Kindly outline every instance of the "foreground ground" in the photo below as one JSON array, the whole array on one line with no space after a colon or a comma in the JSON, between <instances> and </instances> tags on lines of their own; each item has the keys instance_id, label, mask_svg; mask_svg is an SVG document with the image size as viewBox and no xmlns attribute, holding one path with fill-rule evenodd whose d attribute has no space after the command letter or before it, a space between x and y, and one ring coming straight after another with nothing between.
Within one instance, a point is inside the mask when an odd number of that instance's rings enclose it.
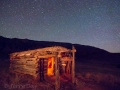
<instances>
[{"instance_id":1,"label":"foreground ground","mask_svg":"<svg viewBox=\"0 0 120 90\"><path fill-rule=\"evenodd\" d=\"M120 90L120 76L120 68L116 66L118 65L117 64L94 62L76 62L76 81L75 79L76 84L72 84L69 75L61 75L60 77L61 83L60 87L61 86L60 90ZM13 74L11 73L9 73L9 63L7 62L1 62L0 65L0 88L3 90L9 90L7 89L14 90L54 90L54 84L55 78L53 75L52 77L47 79L46 81L42 82L35 82L31 76L27 75L17 77Z\"/></svg>"}]
</instances>

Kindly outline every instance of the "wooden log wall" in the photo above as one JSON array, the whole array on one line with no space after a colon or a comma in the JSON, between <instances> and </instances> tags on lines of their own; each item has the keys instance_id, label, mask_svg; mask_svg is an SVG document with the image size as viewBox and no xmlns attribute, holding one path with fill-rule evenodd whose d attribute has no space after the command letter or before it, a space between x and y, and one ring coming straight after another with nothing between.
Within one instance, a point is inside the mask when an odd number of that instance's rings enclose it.
<instances>
[{"instance_id":1,"label":"wooden log wall","mask_svg":"<svg viewBox=\"0 0 120 90\"><path fill-rule=\"evenodd\" d=\"M59 69L59 59L60 59L59 54L57 58L57 53L55 58L54 56L55 62L55 74L56 78L55 83L55 90L59 90L60 86L60 82Z\"/></svg>"},{"instance_id":2,"label":"wooden log wall","mask_svg":"<svg viewBox=\"0 0 120 90\"><path fill-rule=\"evenodd\" d=\"M36 76L37 72L38 72L38 68L39 68L38 62L36 58L27 58L23 59L12 59L10 62L10 71L15 73L16 72L25 74L29 74L35 76Z\"/></svg>"},{"instance_id":3,"label":"wooden log wall","mask_svg":"<svg viewBox=\"0 0 120 90\"><path fill-rule=\"evenodd\" d=\"M19 60L18 58L14 58L13 60L13 57L11 61L10 59L10 71L14 73L19 73L28 74L34 76L36 79L37 75L39 75L40 71L39 73L40 67L39 60L41 59L33 58L25 58L21 57L23 58L19 57ZM47 66L48 62L47 58L44 58L44 66L43 64L44 68L44 75L47 75Z\"/></svg>"}]
</instances>

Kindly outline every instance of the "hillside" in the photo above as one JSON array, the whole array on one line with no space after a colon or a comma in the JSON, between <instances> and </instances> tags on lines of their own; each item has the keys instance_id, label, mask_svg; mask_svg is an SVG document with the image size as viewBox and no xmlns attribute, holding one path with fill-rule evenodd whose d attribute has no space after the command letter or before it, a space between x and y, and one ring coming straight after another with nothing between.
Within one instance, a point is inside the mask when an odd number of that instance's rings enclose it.
<instances>
[{"instance_id":1,"label":"hillside","mask_svg":"<svg viewBox=\"0 0 120 90\"><path fill-rule=\"evenodd\" d=\"M76 44L66 43L58 42L42 41L35 41L26 39L22 39L12 38L13 39L7 38L0 36L0 58L3 59L7 59L9 58L9 54L15 52L29 50L40 48L51 46L61 46L71 49L72 45L74 45L77 51L76 54L76 60L87 60L85 59L90 60L92 60L97 59L95 60L109 61L107 60L111 61L112 59L112 62L114 57L114 61L119 61L120 55L119 53L110 53L106 51L95 47L82 45Z\"/></svg>"}]
</instances>

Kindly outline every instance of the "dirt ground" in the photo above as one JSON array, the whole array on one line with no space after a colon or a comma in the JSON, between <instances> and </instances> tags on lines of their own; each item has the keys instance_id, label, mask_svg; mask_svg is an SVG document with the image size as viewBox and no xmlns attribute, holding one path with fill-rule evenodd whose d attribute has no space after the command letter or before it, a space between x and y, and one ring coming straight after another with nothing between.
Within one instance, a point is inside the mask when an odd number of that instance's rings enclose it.
<instances>
[{"instance_id":1,"label":"dirt ground","mask_svg":"<svg viewBox=\"0 0 120 90\"><path fill-rule=\"evenodd\" d=\"M71 76L69 75L61 75L60 78L60 90L120 90L120 81L120 77L119 77L117 77L111 74L104 73L100 73L100 71L101 69L102 71L104 70L100 67L100 70L99 70L96 65L94 69L93 66L95 65L91 66L90 64L89 68L87 63L87 65L85 64L78 64L78 68L76 64L76 71L75 84L73 84L71 80ZM33 80L27 76L28 77L18 79L13 76L9 75L8 70L8 66L9 68L8 64L4 63L6 64L1 63L0 68L1 66L0 71L1 71L0 74L0 90L8 90L10 87L10 85L16 86L18 86L15 88L13 89L13 86L10 90L51 90L55 90L55 76L48 77L44 82L33 82ZM21 88L21 87L17 87L19 86L21 85L25 86L32 86L34 87L29 87L22 89ZM119 76L120 72L119 74L118 69L116 69L113 71L117 70L117 72L118 76ZM92 72L89 72L92 70L97 71L96 73ZM111 78L106 78L105 77L108 76L106 77L111 76ZM85 74L83 76L83 72L84 70ZM105 81L107 80L108 80L108 82L108 83ZM108 70L107 68L107 72L110 68L111 71L110 67ZM103 79L103 80L99 80L99 79ZM105 79L104 81L104 77L106 79L106 80ZM4 86L7 85L7 87ZM109 81L112 80L114 81ZM119 82L115 82L118 81L119 81ZM95 70L96 68L97 70ZM109 80L107 79L109 79L111 80ZM31 82L32 80L32 84ZM112 82L114 83L111 83Z\"/></svg>"},{"instance_id":2,"label":"dirt ground","mask_svg":"<svg viewBox=\"0 0 120 90\"><path fill-rule=\"evenodd\" d=\"M72 83L70 75L61 75L60 78L60 90L120 90L120 89L119 85L114 85L102 83L103 82L98 83L93 80L82 78L78 76L76 76L75 84ZM47 79L47 83L49 83L49 87L50 85L51 89L48 90L51 90L53 89L54 90L55 81L55 77L53 75L52 77Z\"/></svg>"}]
</instances>

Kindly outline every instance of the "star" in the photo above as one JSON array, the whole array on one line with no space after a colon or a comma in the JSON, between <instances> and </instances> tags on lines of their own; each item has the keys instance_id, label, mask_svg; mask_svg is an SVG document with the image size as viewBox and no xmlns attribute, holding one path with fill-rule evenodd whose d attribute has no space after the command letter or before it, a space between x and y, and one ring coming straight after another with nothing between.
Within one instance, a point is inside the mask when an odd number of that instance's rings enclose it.
<instances>
[{"instance_id":1,"label":"star","mask_svg":"<svg viewBox=\"0 0 120 90\"><path fill-rule=\"evenodd\" d=\"M0 0L0 35L5 37L12 38L20 38L24 39L25 38L33 40L41 41L54 41L58 42L58 41L62 42L66 42L78 44L94 46L99 48L104 49L110 52L120 52L120 31L119 27L120 23L120 14L119 16L120 8L120 1L118 0L93 0L95 1L89 0L50 0L20 0L17 1L15 0L8 1L10 0Z\"/></svg>"}]
</instances>

